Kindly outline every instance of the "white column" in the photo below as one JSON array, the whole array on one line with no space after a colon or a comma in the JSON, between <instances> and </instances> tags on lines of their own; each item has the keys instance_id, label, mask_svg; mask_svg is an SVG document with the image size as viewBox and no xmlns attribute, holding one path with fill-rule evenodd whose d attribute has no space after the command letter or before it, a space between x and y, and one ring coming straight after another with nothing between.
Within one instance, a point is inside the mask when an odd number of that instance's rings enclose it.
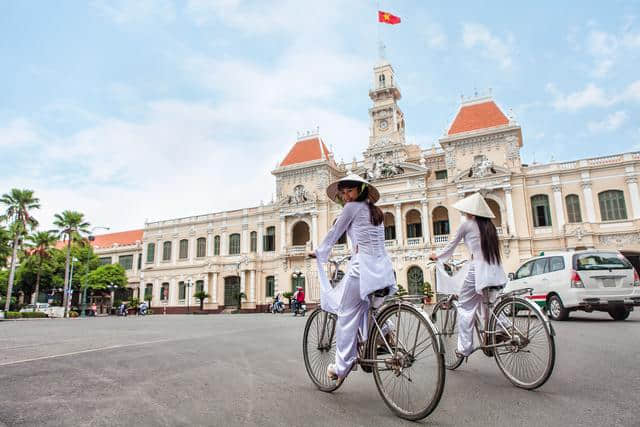
<instances>
[{"instance_id":1,"label":"white column","mask_svg":"<svg viewBox=\"0 0 640 427\"><path fill-rule=\"evenodd\" d=\"M505 199L507 214L507 222L509 230L509 235L517 235L517 232L515 222L513 206L512 195L512 188L507 188L503 191L505 191Z\"/></svg>"},{"instance_id":2,"label":"white column","mask_svg":"<svg viewBox=\"0 0 640 427\"><path fill-rule=\"evenodd\" d=\"M253 303L255 302L255 270L250 270L250 279L249 283L250 283L249 291L248 300Z\"/></svg>"},{"instance_id":3,"label":"white column","mask_svg":"<svg viewBox=\"0 0 640 427\"><path fill-rule=\"evenodd\" d=\"M633 218L636 219L640 218L640 197L638 189L638 182L637 184L638 178L635 176L628 176L625 180L627 184L631 200Z\"/></svg>"},{"instance_id":4,"label":"white column","mask_svg":"<svg viewBox=\"0 0 640 427\"><path fill-rule=\"evenodd\" d=\"M212 233L213 232L209 231L207 237L207 248L206 253L208 257L211 257L213 254L213 240Z\"/></svg>"},{"instance_id":5,"label":"white column","mask_svg":"<svg viewBox=\"0 0 640 427\"><path fill-rule=\"evenodd\" d=\"M280 253L284 255L286 251L286 217L282 216L280 222Z\"/></svg>"},{"instance_id":6,"label":"white column","mask_svg":"<svg viewBox=\"0 0 640 427\"><path fill-rule=\"evenodd\" d=\"M404 223L401 208L401 204L397 202L394 206L395 208L395 225L396 237L398 246L404 246L404 238L403 240L404 230L403 231Z\"/></svg>"},{"instance_id":7,"label":"white column","mask_svg":"<svg viewBox=\"0 0 640 427\"><path fill-rule=\"evenodd\" d=\"M583 195L584 202L587 214L587 220L591 223L595 223L596 219L594 203L591 188L591 182L587 181L582 183Z\"/></svg>"},{"instance_id":8,"label":"white column","mask_svg":"<svg viewBox=\"0 0 640 427\"><path fill-rule=\"evenodd\" d=\"M213 273L212 288L211 294L212 296L212 302L216 303L217 301L217 295L218 279L219 273L215 272Z\"/></svg>"},{"instance_id":9,"label":"white column","mask_svg":"<svg viewBox=\"0 0 640 427\"><path fill-rule=\"evenodd\" d=\"M241 270L240 273L240 292L247 294L246 293L246 272L245 270ZM242 302L242 298L240 298L240 302Z\"/></svg>"},{"instance_id":10,"label":"white column","mask_svg":"<svg viewBox=\"0 0 640 427\"><path fill-rule=\"evenodd\" d=\"M318 246L319 242L318 241L318 217L317 213L313 213L312 216L312 242L313 248L311 249L315 251Z\"/></svg>"},{"instance_id":11,"label":"white column","mask_svg":"<svg viewBox=\"0 0 640 427\"><path fill-rule=\"evenodd\" d=\"M564 212L564 207L562 198L561 189L560 185L553 185L552 188L554 196L556 215L558 226L559 231L563 232L564 228L565 221Z\"/></svg>"},{"instance_id":12,"label":"white column","mask_svg":"<svg viewBox=\"0 0 640 427\"><path fill-rule=\"evenodd\" d=\"M189 239L189 241L188 258L190 262L190 264L193 264L195 258L196 252L196 247L197 241L196 237L193 237Z\"/></svg>"},{"instance_id":13,"label":"white column","mask_svg":"<svg viewBox=\"0 0 640 427\"><path fill-rule=\"evenodd\" d=\"M138 298L140 302L142 302L144 298L144 293L146 284L143 277L141 277L139 287L139 293Z\"/></svg>"},{"instance_id":14,"label":"white column","mask_svg":"<svg viewBox=\"0 0 640 427\"><path fill-rule=\"evenodd\" d=\"M160 297L161 283L160 279L156 279L153 284L152 293L152 305L158 305L160 301Z\"/></svg>"},{"instance_id":15,"label":"white column","mask_svg":"<svg viewBox=\"0 0 640 427\"><path fill-rule=\"evenodd\" d=\"M171 255L171 261L174 265L177 262L179 254L179 239L176 239L172 241Z\"/></svg>"},{"instance_id":16,"label":"white column","mask_svg":"<svg viewBox=\"0 0 640 427\"><path fill-rule=\"evenodd\" d=\"M158 240L156 244L155 256L156 266L160 266L161 261L163 253L163 241L159 240Z\"/></svg>"},{"instance_id":17,"label":"white column","mask_svg":"<svg viewBox=\"0 0 640 427\"><path fill-rule=\"evenodd\" d=\"M248 252L249 243L248 224L244 224L242 225L241 246L241 253L243 254L247 254Z\"/></svg>"},{"instance_id":18,"label":"white column","mask_svg":"<svg viewBox=\"0 0 640 427\"><path fill-rule=\"evenodd\" d=\"M422 229L424 241L426 245L430 245L430 223L428 205L427 201L423 201L421 205L422 209Z\"/></svg>"},{"instance_id":19,"label":"white column","mask_svg":"<svg viewBox=\"0 0 640 427\"><path fill-rule=\"evenodd\" d=\"M227 256L228 254L228 241L226 229L224 230L223 230L220 236L220 255L223 256Z\"/></svg>"},{"instance_id":20,"label":"white column","mask_svg":"<svg viewBox=\"0 0 640 427\"><path fill-rule=\"evenodd\" d=\"M178 304L179 289L178 288L177 281L175 278L171 278L169 284L170 282L169 289L169 306L177 306Z\"/></svg>"},{"instance_id":21,"label":"white column","mask_svg":"<svg viewBox=\"0 0 640 427\"><path fill-rule=\"evenodd\" d=\"M261 217L258 223L257 242L257 252L258 256L262 256L263 252L264 228L264 222L263 224L262 219Z\"/></svg>"}]
</instances>

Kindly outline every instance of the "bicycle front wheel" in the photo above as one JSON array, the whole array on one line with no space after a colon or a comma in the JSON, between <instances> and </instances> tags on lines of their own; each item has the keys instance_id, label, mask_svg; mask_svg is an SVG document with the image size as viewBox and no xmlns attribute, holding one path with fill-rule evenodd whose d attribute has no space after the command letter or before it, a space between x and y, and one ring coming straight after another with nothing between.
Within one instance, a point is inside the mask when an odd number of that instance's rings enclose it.
<instances>
[{"instance_id":1,"label":"bicycle front wheel","mask_svg":"<svg viewBox=\"0 0 640 427\"><path fill-rule=\"evenodd\" d=\"M374 379L379 392L390 409L400 417L409 420L417 420L425 418L437 407L443 392L445 380L444 358L439 349L439 339L426 315L410 304L394 304L381 312L377 319L378 324L382 330L374 326L370 339L370 355L375 362L373 368Z\"/></svg>"},{"instance_id":2,"label":"bicycle front wheel","mask_svg":"<svg viewBox=\"0 0 640 427\"><path fill-rule=\"evenodd\" d=\"M327 368L329 364L334 363L336 351L336 316L320 309L317 309L312 312L307 321L305 326L303 338L303 355L306 370L313 383L322 391L327 392L332 392L338 389L343 383L343 379L336 381L329 379L327 375Z\"/></svg>"},{"instance_id":3,"label":"bicycle front wheel","mask_svg":"<svg viewBox=\"0 0 640 427\"><path fill-rule=\"evenodd\" d=\"M431 317L433 323L441 337L444 349L444 359L445 367L450 370L456 370L462 363L464 359L457 357L456 353L458 337L457 312L455 306L451 303L444 300L437 303L434 308Z\"/></svg>"},{"instance_id":4,"label":"bicycle front wheel","mask_svg":"<svg viewBox=\"0 0 640 427\"><path fill-rule=\"evenodd\" d=\"M500 302L494 309L490 324L490 330L497 333L492 335L492 341L496 346L494 352L497 365L510 382L518 387L531 390L539 387L545 383L552 373L555 362L555 343L554 338L546 324L548 320L544 314L528 300L517 297L510 297Z\"/></svg>"}]
</instances>

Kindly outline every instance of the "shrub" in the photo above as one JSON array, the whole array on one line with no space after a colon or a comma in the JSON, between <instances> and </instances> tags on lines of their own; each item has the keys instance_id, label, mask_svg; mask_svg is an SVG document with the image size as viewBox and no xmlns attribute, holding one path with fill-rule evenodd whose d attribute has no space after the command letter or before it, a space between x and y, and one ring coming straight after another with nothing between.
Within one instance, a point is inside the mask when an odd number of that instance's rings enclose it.
<instances>
[{"instance_id":1,"label":"shrub","mask_svg":"<svg viewBox=\"0 0 640 427\"><path fill-rule=\"evenodd\" d=\"M23 312L22 314L21 312L22 318L46 318L49 316L45 313L41 312Z\"/></svg>"},{"instance_id":2,"label":"shrub","mask_svg":"<svg viewBox=\"0 0 640 427\"><path fill-rule=\"evenodd\" d=\"M79 315L77 311L74 311L72 310L68 312L68 316L71 318L77 318Z\"/></svg>"},{"instance_id":3,"label":"shrub","mask_svg":"<svg viewBox=\"0 0 640 427\"><path fill-rule=\"evenodd\" d=\"M21 318L23 313L18 312L14 311L8 311L6 312L5 313L5 318L8 319L16 319Z\"/></svg>"}]
</instances>

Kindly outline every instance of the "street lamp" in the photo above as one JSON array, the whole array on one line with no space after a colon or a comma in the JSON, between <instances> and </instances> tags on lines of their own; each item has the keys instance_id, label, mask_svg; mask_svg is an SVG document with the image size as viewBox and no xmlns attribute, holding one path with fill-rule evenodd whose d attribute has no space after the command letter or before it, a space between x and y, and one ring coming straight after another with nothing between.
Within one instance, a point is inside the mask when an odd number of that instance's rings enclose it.
<instances>
[{"instance_id":1,"label":"street lamp","mask_svg":"<svg viewBox=\"0 0 640 427\"><path fill-rule=\"evenodd\" d=\"M86 317L86 294L87 284L89 269L89 259L90 253L88 250L87 254L87 258L86 273L82 293L82 308L81 317ZM95 236L93 234L94 231L98 229L110 230L110 227L97 226L93 226L89 233L88 239L91 243L95 240Z\"/></svg>"},{"instance_id":2,"label":"street lamp","mask_svg":"<svg viewBox=\"0 0 640 427\"><path fill-rule=\"evenodd\" d=\"M69 286L67 290L66 291L68 295L67 300L67 305L65 308L66 312L68 313L72 304L73 287L73 275L74 263L79 261L76 257L72 257L69 281Z\"/></svg>"},{"instance_id":3,"label":"street lamp","mask_svg":"<svg viewBox=\"0 0 640 427\"><path fill-rule=\"evenodd\" d=\"M187 281L186 285L187 289L187 312L190 313L190 300L191 296L190 293L190 289L192 285L191 279L190 277Z\"/></svg>"},{"instance_id":4,"label":"street lamp","mask_svg":"<svg viewBox=\"0 0 640 427\"><path fill-rule=\"evenodd\" d=\"M115 298L115 291L118 287L118 286L113 284L113 282L109 282L111 283L106 287L110 290L110 296L111 308L115 307L114 306Z\"/></svg>"}]
</instances>

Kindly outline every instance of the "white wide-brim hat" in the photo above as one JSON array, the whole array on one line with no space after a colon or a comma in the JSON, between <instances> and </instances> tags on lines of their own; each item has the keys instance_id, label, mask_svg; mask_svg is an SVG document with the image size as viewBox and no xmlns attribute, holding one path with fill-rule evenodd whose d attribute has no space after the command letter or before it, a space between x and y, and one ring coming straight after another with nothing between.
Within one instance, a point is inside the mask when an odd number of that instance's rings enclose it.
<instances>
[{"instance_id":1,"label":"white wide-brim hat","mask_svg":"<svg viewBox=\"0 0 640 427\"><path fill-rule=\"evenodd\" d=\"M471 214L477 216L489 218L495 218L495 216L488 205L483 197L480 193L476 192L452 205L454 208L462 212Z\"/></svg>"},{"instance_id":2,"label":"white wide-brim hat","mask_svg":"<svg viewBox=\"0 0 640 427\"><path fill-rule=\"evenodd\" d=\"M332 183L327 187L326 192L327 196L332 200L337 203L341 203L342 202L338 195L338 186L340 182L345 182L345 181L362 183L367 185L368 191L368 196L370 200L374 203L378 201L380 197L378 190L374 186L364 179L358 175L352 173Z\"/></svg>"}]
</instances>

